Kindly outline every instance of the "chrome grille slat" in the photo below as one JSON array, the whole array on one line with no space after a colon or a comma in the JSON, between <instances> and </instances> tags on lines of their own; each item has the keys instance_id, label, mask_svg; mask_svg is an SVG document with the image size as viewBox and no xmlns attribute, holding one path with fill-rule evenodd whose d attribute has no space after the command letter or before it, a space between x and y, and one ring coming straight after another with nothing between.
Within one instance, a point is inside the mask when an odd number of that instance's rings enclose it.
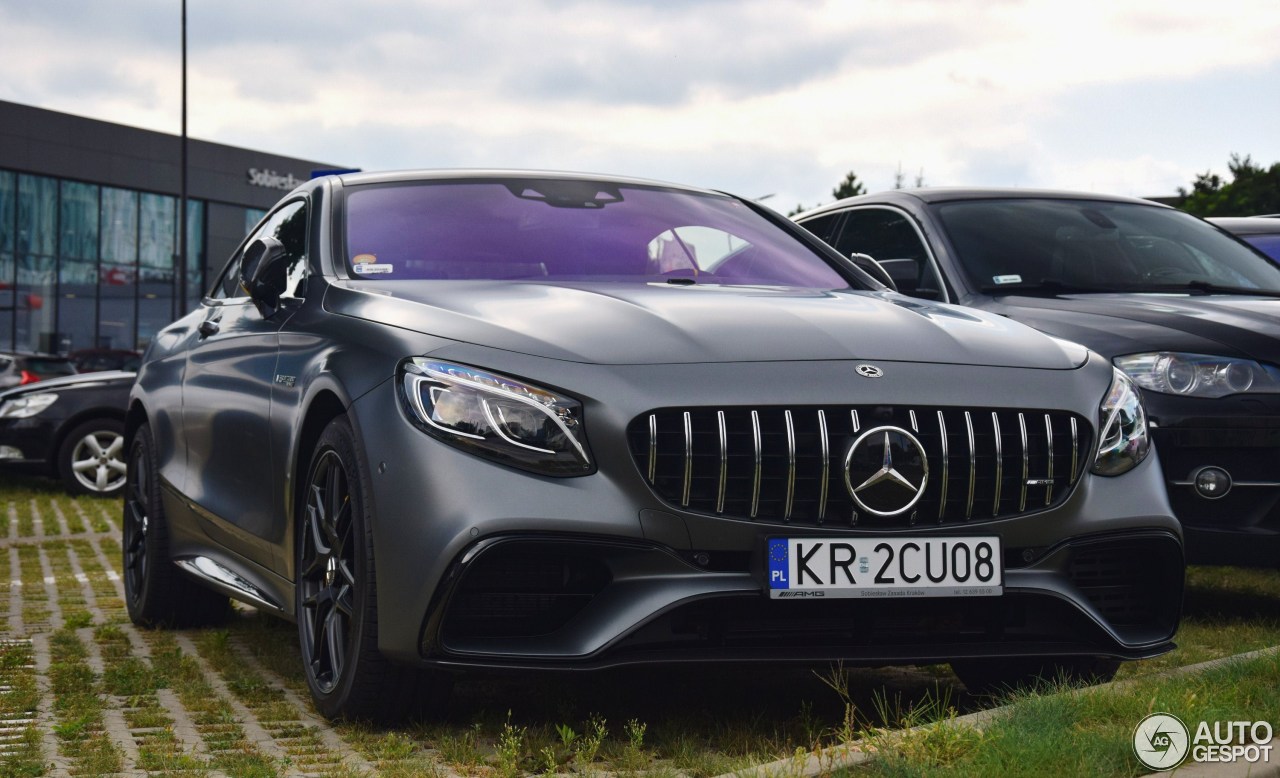
<instances>
[{"instance_id":1,"label":"chrome grille slat","mask_svg":"<svg viewBox=\"0 0 1280 778\"><path fill-rule=\"evenodd\" d=\"M796 476L796 446L794 425L791 410L784 411L784 417L786 425L786 433L788 464L788 471L786 489L786 496L784 512L784 520L790 521L793 505Z\"/></svg>"},{"instance_id":2,"label":"chrome grille slat","mask_svg":"<svg viewBox=\"0 0 1280 778\"><path fill-rule=\"evenodd\" d=\"M969 467L968 495L964 519L968 521L972 516L972 510L975 497L976 475L976 447L971 412L965 410L964 415L968 435Z\"/></svg>"},{"instance_id":3,"label":"chrome grille slat","mask_svg":"<svg viewBox=\"0 0 1280 778\"><path fill-rule=\"evenodd\" d=\"M820 524L825 520L825 516L827 504L830 472L830 453L828 433L825 414L820 408L817 413L819 425L820 442L822 465L820 484L819 504L817 515L817 520Z\"/></svg>"},{"instance_id":4,"label":"chrome grille slat","mask_svg":"<svg viewBox=\"0 0 1280 778\"><path fill-rule=\"evenodd\" d=\"M1072 417L1070 420L1070 425L1072 440L1072 452L1071 463L1070 482L1073 486L1078 477L1078 431L1076 418Z\"/></svg>"},{"instance_id":5,"label":"chrome grille slat","mask_svg":"<svg viewBox=\"0 0 1280 778\"><path fill-rule=\"evenodd\" d=\"M717 422L720 451L720 469L717 493L716 510L717 515L723 513L726 493L728 465L727 436L724 410L719 410L717 414Z\"/></svg>"},{"instance_id":6,"label":"chrome grille slat","mask_svg":"<svg viewBox=\"0 0 1280 778\"><path fill-rule=\"evenodd\" d=\"M1027 494L1030 460L1030 453L1028 445L1028 438L1025 417L1024 413L1019 413L1018 416L1021 436L1022 456L1021 494L1019 504L1019 512L1025 511Z\"/></svg>"},{"instance_id":7,"label":"chrome grille slat","mask_svg":"<svg viewBox=\"0 0 1280 778\"><path fill-rule=\"evenodd\" d=\"M655 479L657 456L657 419L656 414L649 414L649 447L648 470L648 480L652 485Z\"/></svg>"},{"instance_id":8,"label":"chrome grille slat","mask_svg":"<svg viewBox=\"0 0 1280 778\"><path fill-rule=\"evenodd\" d=\"M993 411L991 414L995 439L996 465L995 488L995 492L992 515L994 517L999 515L1003 475L1003 459L1001 435L998 413Z\"/></svg>"},{"instance_id":9,"label":"chrome grille slat","mask_svg":"<svg viewBox=\"0 0 1280 778\"><path fill-rule=\"evenodd\" d=\"M965 522L977 523L1046 509L1036 489L1045 487L1050 506L1059 505L1071 492L1073 474L1068 432L1075 420L1077 471L1096 431L1087 417L1062 411L925 406L816 406L698 407L657 408L638 415L627 428L627 441L637 474L670 509L741 520L815 527L834 523L872 530L907 529L914 520L956 526ZM869 513L856 506L849 491L848 456L852 443L877 427L895 427L917 437L929 468L925 489L910 510L888 515ZM864 446L884 440L878 433L865 439ZM872 474L857 472L855 486ZM1047 415L1048 423L1027 423ZM1016 476L1021 475L1021 487L1014 491ZM859 468L872 465L864 456Z\"/></svg>"},{"instance_id":10,"label":"chrome grille slat","mask_svg":"<svg viewBox=\"0 0 1280 778\"><path fill-rule=\"evenodd\" d=\"M941 480L941 493L939 503L938 521L941 523L945 518L949 473L949 458L947 433L944 414L940 409L937 414L939 426L941 447L942 475Z\"/></svg>"},{"instance_id":11,"label":"chrome grille slat","mask_svg":"<svg viewBox=\"0 0 1280 778\"><path fill-rule=\"evenodd\" d=\"M753 519L757 517L761 487L762 469L762 444L759 417L758 411L752 409L751 414L754 454L754 478L750 517Z\"/></svg>"},{"instance_id":12,"label":"chrome grille slat","mask_svg":"<svg viewBox=\"0 0 1280 778\"><path fill-rule=\"evenodd\" d=\"M685 464L682 499L681 503L682 507L688 507L692 477L693 455L693 439L691 413L687 411L683 413L683 425L685 440Z\"/></svg>"},{"instance_id":13,"label":"chrome grille slat","mask_svg":"<svg viewBox=\"0 0 1280 778\"><path fill-rule=\"evenodd\" d=\"M1054 469L1053 465L1054 453L1054 447L1052 421L1052 417L1046 413L1045 419L1047 438L1048 454L1047 479L1045 501L1046 506L1052 504Z\"/></svg>"}]
</instances>

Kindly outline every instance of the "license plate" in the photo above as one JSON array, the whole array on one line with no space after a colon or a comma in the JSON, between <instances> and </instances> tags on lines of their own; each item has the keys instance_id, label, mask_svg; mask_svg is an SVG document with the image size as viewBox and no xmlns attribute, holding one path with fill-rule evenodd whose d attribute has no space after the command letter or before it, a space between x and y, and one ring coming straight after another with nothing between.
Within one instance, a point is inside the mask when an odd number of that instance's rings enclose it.
<instances>
[{"instance_id":1,"label":"license plate","mask_svg":"<svg viewBox=\"0 0 1280 778\"><path fill-rule=\"evenodd\" d=\"M807 598L828 597L851 598L946 597L996 596L1002 594L1002 559L999 538L995 536L963 537L857 538L772 538L768 540L769 563L768 578L770 598Z\"/></svg>"}]
</instances>

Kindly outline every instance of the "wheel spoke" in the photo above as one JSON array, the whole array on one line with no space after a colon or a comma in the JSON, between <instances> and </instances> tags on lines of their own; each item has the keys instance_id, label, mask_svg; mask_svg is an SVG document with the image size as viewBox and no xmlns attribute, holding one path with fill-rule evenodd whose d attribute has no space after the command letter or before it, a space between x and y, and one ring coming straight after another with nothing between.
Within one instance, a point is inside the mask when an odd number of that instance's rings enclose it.
<instances>
[{"instance_id":1,"label":"wheel spoke","mask_svg":"<svg viewBox=\"0 0 1280 778\"><path fill-rule=\"evenodd\" d=\"M105 451L97 439L96 434L92 433L82 438L81 445L89 449L95 457L101 456Z\"/></svg>"},{"instance_id":2,"label":"wheel spoke","mask_svg":"<svg viewBox=\"0 0 1280 778\"><path fill-rule=\"evenodd\" d=\"M107 467L121 476L127 475L127 464L123 461L119 459L111 459L106 464Z\"/></svg>"},{"instance_id":3,"label":"wheel spoke","mask_svg":"<svg viewBox=\"0 0 1280 778\"><path fill-rule=\"evenodd\" d=\"M114 459L117 458L123 447L124 439L122 435L114 435L111 440L104 453L109 457Z\"/></svg>"},{"instance_id":4,"label":"wheel spoke","mask_svg":"<svg viewBox=\"0 0 1280 778\"><path fill-rule=\"evenodd\" d=\"M77 460L72 462L72 469L77 472L81 473L85 473L96 468L99 464L98 459L85 459L81 460Z\"/></svg>"},{"instance_id":5,"label":"wheel spoke","mask_svg":"<svg viewBox=\"0 0 1280 778\"><path fill-rule=\"evenodd\" d=\"M309 515L307 520L313 545L318 561L323 562L323 558L327 558L333 551L326 541L322 530L323 518L316 513L319 513L309 507L308 510Z\"/></svg>"},{"instance_id":6,"label":"wheel spoke","mask_svg":"<svg viewBox=\"0 0 1280 778\"><path fill-rule=\"evenodd\" d=\"M109 470L105 465L101 465L97 469L95 481L95 487L100 492L108 490L109 476Z\"/></svg>"},{"instance_id":7,"label":"wheel spoke","mask_svg":"<svg viewBox=\"0 0 1280 778\"><path fill-rule=\"evenodd\" d=\"M352 586L348 585L340 586L334 599L334 608L345 616L349 618L353 616L353 597Z\"/></svg>"},{"instance_id":8,"label":"wheel spoke","mask_svg":"<svg viewBox=\"0 0 1280 778\"><path fill-rule=\"evenodd\" d=\"M330 668L333 680L336 682L341 673L345 656L345 629L343 629L343 620L337 610L330 610L327 617L325 630L328 643L328 650L330 658Z\"/></svg>"}]
</instances>

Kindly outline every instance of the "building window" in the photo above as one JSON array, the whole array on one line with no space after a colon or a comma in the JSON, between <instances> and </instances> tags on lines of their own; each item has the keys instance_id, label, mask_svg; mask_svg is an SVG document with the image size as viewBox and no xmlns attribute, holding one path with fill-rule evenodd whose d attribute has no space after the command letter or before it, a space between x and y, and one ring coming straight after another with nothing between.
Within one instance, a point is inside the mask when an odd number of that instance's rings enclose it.
<instances>
[{"instance_id":1,"label":"building window","mask_svg":"<svg viewBox=\"0 0 1280 778\"><path fill-rule=\"evenodd\" d=\"M187 202L188 253L187 288L180 291L178 201L176 197L0 170L0 350L64 352L90 348L143 349L159 329L198 305L205 287L206 202L193 200Z\"/></svg>"},{"instance_id":2,"label":"building window","mask_svg":"<svg viewBox=\"0 0 1280 778\"><path fill-rule=\"evenodd\" d=\"M15 287L16 281L16 266L15 259L17 219L16 211L17 183L15 173L0 170L0 350L13 350L13 336L16 325Z\"/></svg>"},{"instance_id":3,"label":"building window","mask_svg":"<svg viewBox=\"0 0 1280 778\"><path fill-rule=\"evenodd\" d=\"M96 341L99 232L99 188L93 185L63 180L61 184L57 311L58 350L70 351L92 347Z\"/></svg>"},{"instance_id":4,"label":"building window","mask_svg":"<svg viewBox=\"0 0 1280 778\"><path fill-rule=\"evenodd\" d=\"M17 192L17 257L15 346L20 350L49 351L58 349L54 312L57 230L58 182L54 178L19 174Z\"/></svg>"},{"instance_id":5,"label":"building window","mask_svg":"<svg viewBox=\"0 0 1280 778\"><path fill-rule=\"evenodd\" d=\"M175 198L154 194L142 194L140 201L140 263L138 279L138 316L137 349L143 349L158 331L174 319L174 302L176 283L176 264L175 257L178 239L177 202Z\"/></svg>"},{"instance_id":6,"label":"building window","mask_svg":"<svg viewBox=\"0 0 1280 778\"><path fill-rule=\"evenodd\" d=\"M102 188L102 229L102 261L99 278L100 314L97 346L101 348L132 349L135 345L134 331L136 300L136 282L138 251L138 192L112 188Z\"/></svg>"}]
</instances>

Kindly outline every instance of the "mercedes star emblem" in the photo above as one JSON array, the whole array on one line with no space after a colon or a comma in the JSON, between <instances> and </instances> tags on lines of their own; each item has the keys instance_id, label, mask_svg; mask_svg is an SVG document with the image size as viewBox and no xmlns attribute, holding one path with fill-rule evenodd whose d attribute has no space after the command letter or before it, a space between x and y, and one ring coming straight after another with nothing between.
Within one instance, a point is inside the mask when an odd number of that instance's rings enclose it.
<instances>
[{"instance_id":1,"label":"mercedes star emblem","mask_svg":"<svg viewBox=\"0 0 1280 778\"><path fill-rule=\"evenodd\" d=\"M852 499L863 510L878 516L893 516L909 510L921 499L927 483L928 467L924 448L916 437L906 430L892 426L881 426L866 431L856 439L846 455L845 468L845 482Z\"/></svg>"},{"instance_id":2,"label":"mercedes star emblem","mask_svg":"<svg viewBox=\"0 0 1280 778\"><path fill-rule=\"evenodd\" d=\"M871 378L877 378L881 377L885 374L882 369L874 365L862 363L855 366L855 371L861 376Z\"/></svg>"}]
</instances>

